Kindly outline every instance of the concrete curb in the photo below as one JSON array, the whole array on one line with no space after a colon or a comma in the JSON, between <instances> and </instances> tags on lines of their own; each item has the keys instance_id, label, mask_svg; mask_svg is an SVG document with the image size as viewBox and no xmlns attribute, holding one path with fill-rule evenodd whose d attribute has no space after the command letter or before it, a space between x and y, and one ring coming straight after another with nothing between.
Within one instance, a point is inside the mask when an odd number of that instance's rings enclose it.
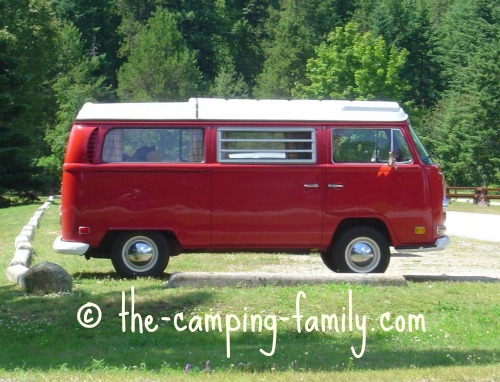
<instances>
[{"instance_id":1,"label":"concrete curb","mask_svg":"<svg viewBox=\"0 0 500 382\"><path fill-rule=\"evenodd\" d=\"M311 275L289 274L285 275L277 273L255 272L226 273L224 272L180 272L171 274L166 284L166 288L176 288L189 287L193 288L210 287L246 287L279 286L315 285L324 284L347 284L370 285L401 286L406 286L408 282L500 282L498 278L483 276L432 275L400 275L378 274L339 274L333 273L330 275Z\"/></svg>"},{"instance_id":2,"label":"concrete curb","mask_svg":"<svg viewBox=\"0 0 500 382\"><path fill-rule=\"evenodd\" d=\"M418 282L500 282L500 279L498 278L486 276L477 276L455 275L404 275L404 277L407 281Z\"/></svg>"},{"instance_id":3,"label":"concrete curb","mask_svg":"<svg viewBox=\"0 0 500 382\"><path fill-rule=\"evenodd\" d=\"M6 273L7 277L11 282L16 283L21 287L24 288L25 286L24 274L30 269L26 267L21 264L16 264L14 265L10 265L7 269Z\"/></svg>"},{"instance_id":4,"label":"concrete curb","mask_svg":"<svg viewBox=\"0 0 500 382\"><path fill-rule=\"evenodd\" d=\"M198 272L180 272L172 274L166 284L167 288L192 287L196 288L209 286L214 287L249 287L272 286L290 286L318 284L341 284L346 283L353 284L403 286L407 285L406 279L402 276L378 274L348 274L314 275L289 274L285 275L277 273L254 272L248 273Z\"/></svg>"},{"instance_id":5,"label":"concrete curb","mask_svg":"<svg viewBox=\"0 0 500 382\"><path fill-rule=\"evenodd\" d=\"M46 209L50 208L51 205L54 200L54 196L50 196L47 201L40 206L29 221L28 224L23 227L19 235L15 238L14 245L15 249L14 256L7 269L6 272L7 279L11 282L16 283L23 288L25 287L24 277L30 266L34 252L31 242L35 236L35 232Z\"/></svg>"}]
</instances>

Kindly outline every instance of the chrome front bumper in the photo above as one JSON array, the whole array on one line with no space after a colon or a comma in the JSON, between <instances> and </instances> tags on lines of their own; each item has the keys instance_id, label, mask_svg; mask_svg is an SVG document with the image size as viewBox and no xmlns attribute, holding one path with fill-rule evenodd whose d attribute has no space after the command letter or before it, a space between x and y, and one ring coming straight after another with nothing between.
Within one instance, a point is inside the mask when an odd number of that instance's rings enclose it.
<instances>
[{"instance_id":1,"label":"chrome front bumper","mask_svg":"<svg viewBox=\"0 0 500 382\"><path fill-rule=\"evenodd\" d=\"M53 247L54 251L61 254L80 255L84 255L87 251L90 245L83 243L67 241L62 240L61 235L54 240Z\"/></svg>"}]
</instances>

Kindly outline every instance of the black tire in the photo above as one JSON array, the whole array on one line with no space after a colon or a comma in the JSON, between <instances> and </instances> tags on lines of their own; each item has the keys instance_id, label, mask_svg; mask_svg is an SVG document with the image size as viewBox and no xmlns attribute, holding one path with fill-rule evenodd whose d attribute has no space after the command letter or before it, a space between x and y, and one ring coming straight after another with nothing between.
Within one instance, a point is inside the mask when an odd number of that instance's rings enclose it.
<instances>
[{"instance_id":1,"label":"black tire","mask_svg":"<svg viewBox=\"0 0 500 382\"><path fill-rule=\"evenodd\" d=\"M335 240L329 252L330 256L328 261L331 267L325 262L328 267L336 272L347 273L384 273L389 265L390 259L390 247L388 241L384 235L374 228L366 226L358 226L342 232Z\"/></svg>"},{"instance_id":2,"label":"black tire","mask_svg":"<svg viewBox=\"0 0 500 382\"><path fill-rule=\"evenodd\" d=\"M125 232L118 235L112 247L112 255L111 259L115 269L120 276L128 278L134 277L161 276L168 264L171 253L171 249L166 239L159 232Z\"/></svg>"},{"instance_id":3,"label":"black tire","mask_svg":"<svg viewBox=\"0 0 500 382\"><path fill-rule=\"evenodd\" d=\"M321 251L320 253L320 256L323 262L330 270L335 271L336 271L333 266L332 261L332 252L329 250L325 251Z\"/></svg>"}]
</instances>

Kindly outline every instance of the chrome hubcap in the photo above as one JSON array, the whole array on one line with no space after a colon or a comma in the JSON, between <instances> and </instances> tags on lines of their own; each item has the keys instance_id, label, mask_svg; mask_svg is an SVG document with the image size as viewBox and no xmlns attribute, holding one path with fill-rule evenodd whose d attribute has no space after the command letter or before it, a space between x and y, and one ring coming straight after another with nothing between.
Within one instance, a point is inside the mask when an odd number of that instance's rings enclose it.
<instances>
[{"instance_id":1,"label":"chrome hubcap","mask_svg":"<svg viewBox=\"0 0 500 382\"><path fill-rule=\"evenodd\" d=\"M155 264L158 258L158 249L155 243L150 238L142 236L138 236L127 241L123 247L122 254L123 260L131 270L143 272L152 268Z\"/></svg>"},{"instance_id":2,"label":"chrome hubcap","mask_svg":"<svg viewBox=\"0 0 500 382\"><path fill-rule=\"evenodd\" d=\"M375 241L366 237L357 238L349 243L346 249L345 258L346 258L346 262L350 269L359 273L365 273L370 272L376 268L380 262L381 256L381 252L379 247Z\"/></svg>"}]
</instances>

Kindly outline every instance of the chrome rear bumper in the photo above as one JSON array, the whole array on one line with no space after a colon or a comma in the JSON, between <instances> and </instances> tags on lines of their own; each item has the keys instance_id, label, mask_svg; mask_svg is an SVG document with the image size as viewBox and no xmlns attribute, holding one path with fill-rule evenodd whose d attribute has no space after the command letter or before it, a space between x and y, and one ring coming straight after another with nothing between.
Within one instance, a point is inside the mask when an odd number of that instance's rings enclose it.
<instances>
[{"instance_id":1,"label":"chrome rear bumper","mask_svg":"<svg viewBox=\"0 0 500 382\"><path fill-rule=\"evenodd\" d=\"M61 235L54 240L53 247L54 251L61 254L80 255L84 255L87 251L90 245L83 243L67 241L62 240Z\"/></svg>"}]
</instances>

